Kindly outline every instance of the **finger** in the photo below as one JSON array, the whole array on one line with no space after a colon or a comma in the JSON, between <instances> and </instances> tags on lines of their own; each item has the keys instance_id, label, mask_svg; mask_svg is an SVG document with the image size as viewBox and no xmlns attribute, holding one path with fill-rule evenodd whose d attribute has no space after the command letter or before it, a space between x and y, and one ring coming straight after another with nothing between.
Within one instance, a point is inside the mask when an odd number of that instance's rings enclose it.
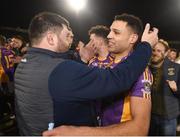
<instances>
[{"instance_id":1,"label":"finger","mask_svg":"<svg viewBox=\"0 0 180 137\"><path fill-rule=\"evenodd\" d=\"M98 47L102 44L101 41L96 41L96 43L95 43Z\"/></svg>"},{"instance_id":2,"label":"finger","mask_svg":"<svg viewBox=\"0 0 180 137\"><path fill-rule=\"evenodd\" d=\"M86 45L85 47L92 46L93 40L90 40Z\"/></svg>"},{"instance_id":3,"label":"finger","mask_svg":"<svg viewBox=\"0 0 180 137\"><path fill-rule=\"evenodd\" d=\"M79 44L85 45L84 44L82 41L79 41Z\"/></svg>"},{"instance_id":4,"label":"finger","mask_svg":"<svg viewBox=\"0 0 180 137\"><path fill-rule=\"evenodd\" d=\"M89 46L90 47L92 48L95 47L96 43L94 40L92 41L91 42Z\"/></svg>"},{"instance_id":5,"label":"finger","mask_svg":"<svg viewBox=\"0 0 180 137\"><path fill-rule=\"evenodd\" d=\"M80 48L84 47L84 43L80 41L79 40L78 47Z\"/></svg>"},{"instance_id":6,"label":"finger","mask_svg":"<svg viewBox=\"0 0 180 137\"><path fill-rule=\"evenodd\" d=\"M81 45L86 45L81 41L79 41L80 46Z\"/></svg>"},{"instance_id":7,"label":"finger","mask_svg":"<svg viewBox=\"0 0 180 137\"><path fill-rule=\"evenodd\" d=\"M158 34L159 30L157 28L153 27L153 32L156 34Z\"/></svg>"},{"instance_id":8,"label":"finger","mask_svg":"<svg viewBox=\"0 0 180 137\"><path fill-rule=\"evenodd\" d=\"M148 22L146 25L143 33L148 34L150 30L150 24Z\"/></svg>"}]
</instances>

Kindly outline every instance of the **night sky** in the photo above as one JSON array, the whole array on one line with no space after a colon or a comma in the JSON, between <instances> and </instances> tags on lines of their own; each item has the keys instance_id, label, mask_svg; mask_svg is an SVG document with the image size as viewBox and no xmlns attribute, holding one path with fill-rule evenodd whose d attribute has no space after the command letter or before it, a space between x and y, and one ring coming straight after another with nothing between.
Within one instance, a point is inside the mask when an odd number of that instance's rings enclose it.
<instances>
[{"instance_id":1,"label":"night sky","mask_svg":"<svg viewBox=\"0 0 180 137\"><path fill-rule=\"evenodd\" d=\"M0 9L0 16L1 18L0 23L0 27L11 27L15 28L19 27L25 29L27 29L30 21L33 16L39 12L44 11L48 11L55 12L63 16L68 19L75 34L76 39L85 41L85 43L88 39L87 31L91 26L101 24L105 25L110 26L112 22L115 15L124 13L124 12L128 13L133 14L141 18L144 24L148 22L154 26L158 27L160 31L160 37L169 41L180 41L180 0L88 0L87 7L86 9L77 14L72 10L70 10L66 3L66 0L1 0Z\"/></svg>"}]
</instances>

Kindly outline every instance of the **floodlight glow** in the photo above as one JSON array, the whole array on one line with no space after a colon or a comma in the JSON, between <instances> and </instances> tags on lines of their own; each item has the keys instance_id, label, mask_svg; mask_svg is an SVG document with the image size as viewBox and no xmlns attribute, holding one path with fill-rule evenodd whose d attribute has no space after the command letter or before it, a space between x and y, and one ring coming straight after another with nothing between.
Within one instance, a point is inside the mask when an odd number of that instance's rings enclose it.
<instances>
[{"instance_id":1,"label":"floodlight glow","mask_svg":"<svg viewBox=\"0 0 180 137\"><path fill-rule=\"evenodd\" d=\"M87 0L67 0L68 4L69 2L70 7L77 11L78 12L84 8L85 8Z\"/></svg>"}]
</instances>

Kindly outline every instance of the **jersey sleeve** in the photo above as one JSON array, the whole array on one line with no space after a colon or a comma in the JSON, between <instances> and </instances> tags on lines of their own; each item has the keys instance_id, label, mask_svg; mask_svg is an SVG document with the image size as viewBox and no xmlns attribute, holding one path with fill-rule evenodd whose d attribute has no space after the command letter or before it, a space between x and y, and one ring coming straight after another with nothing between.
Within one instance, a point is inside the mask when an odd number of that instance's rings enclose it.
<instances>
[{"instance_id":1,"label":"jersey sleeve","mask_svg":"<svg viewBox=\"0 0 180 137\"><path fill-rule=\"evenodd\" d=\"M153 81L153 76L150 71L148 67L147 67L143 73L139 78L138 80L134 85L131 91L130 96L135 96L144 98L149 99L151 96L151 88Z\"/></svg>"}]
</instances>

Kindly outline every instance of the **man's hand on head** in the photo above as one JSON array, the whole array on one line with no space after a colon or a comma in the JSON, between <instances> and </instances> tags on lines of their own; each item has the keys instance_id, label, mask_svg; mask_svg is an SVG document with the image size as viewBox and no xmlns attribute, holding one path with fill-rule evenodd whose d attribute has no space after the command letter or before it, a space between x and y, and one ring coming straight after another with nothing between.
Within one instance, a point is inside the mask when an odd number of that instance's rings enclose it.
<instances>
[{"instance_id":1,"label":"man's hand on head","mask_svg":"<svg viewBox=\"0 0 180 137\"><path fill-rule=\"evenodd\" d=\"M80 56L82 61L86 63L89 62L90 58L91 60L94 55L94 42L92 39L88 44L84 46L84 44L80 43L79 44L79 50L80 48L79 53Z\"/></svg>"}]
</instances>

